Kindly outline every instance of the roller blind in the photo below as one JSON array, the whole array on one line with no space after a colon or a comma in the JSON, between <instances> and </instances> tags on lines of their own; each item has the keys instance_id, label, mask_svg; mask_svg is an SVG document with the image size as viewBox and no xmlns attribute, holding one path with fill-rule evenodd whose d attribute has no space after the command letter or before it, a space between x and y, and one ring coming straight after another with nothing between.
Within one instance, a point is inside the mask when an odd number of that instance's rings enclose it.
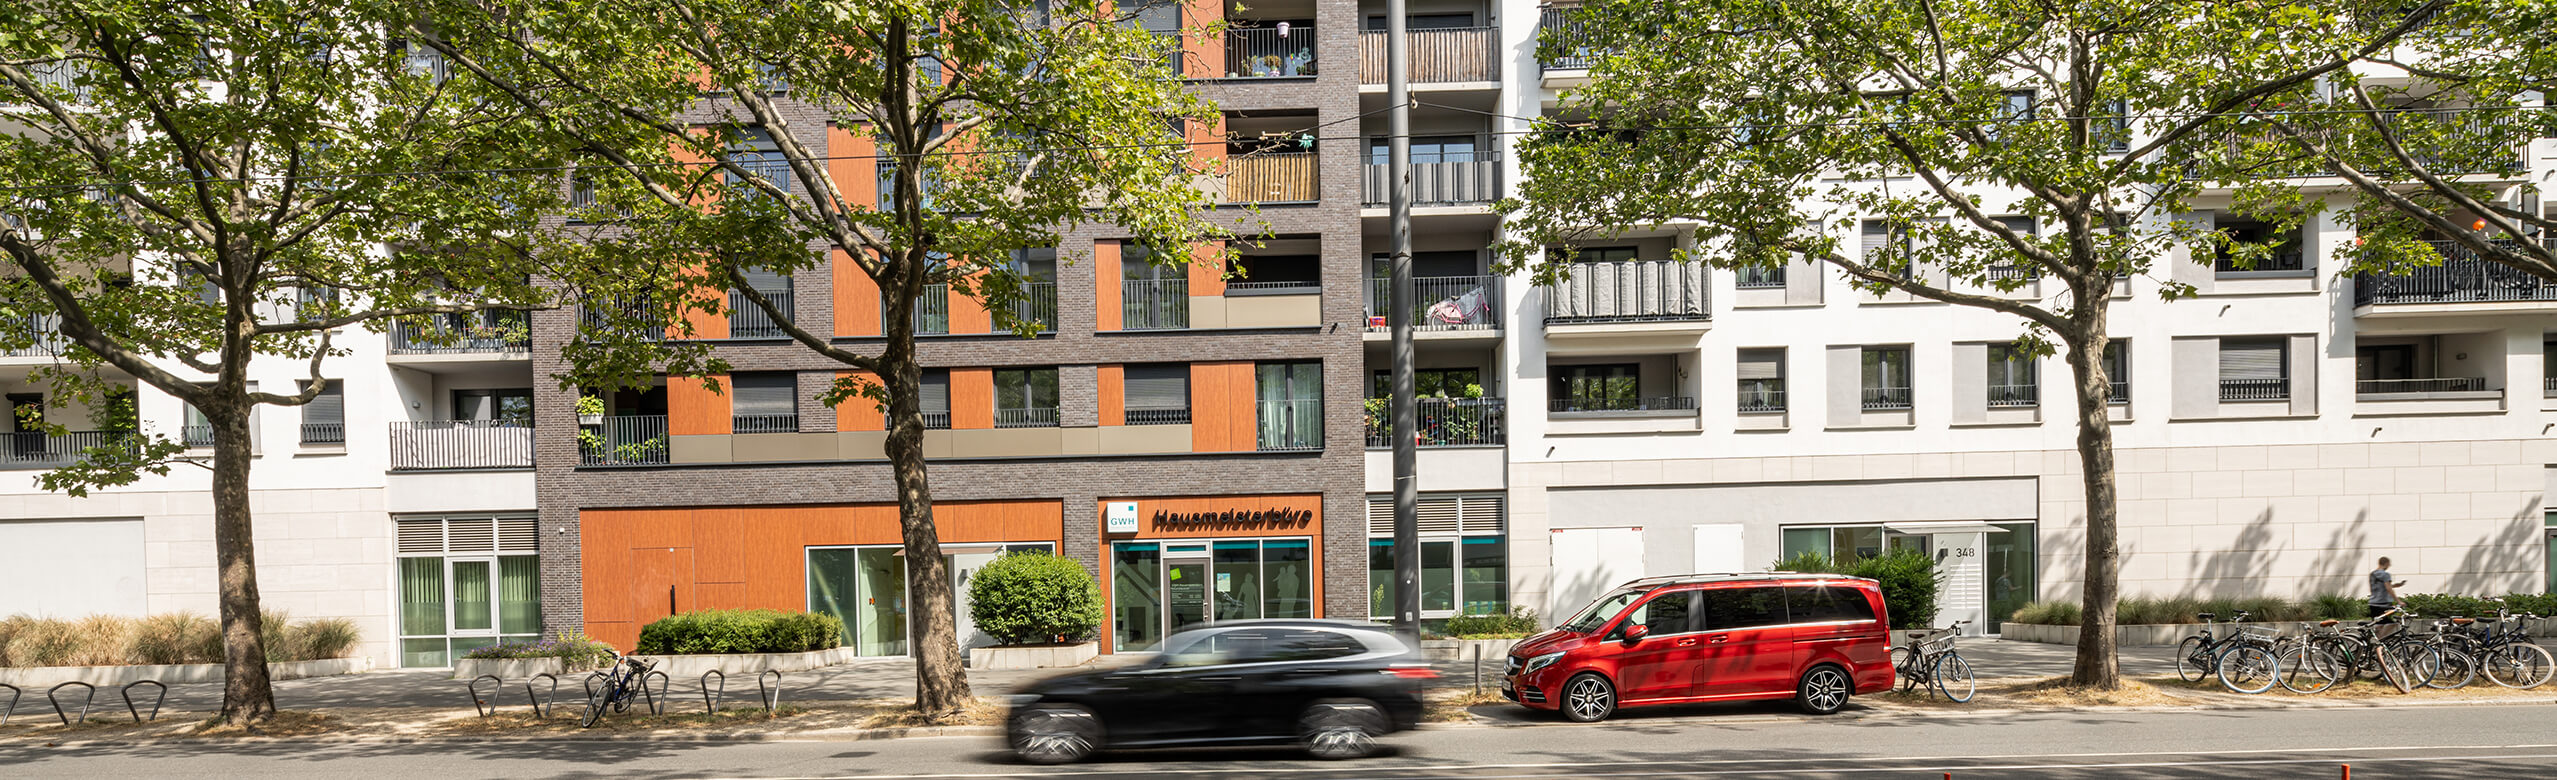
<instances>
[{"instance_id":1,"label":"roller blind","mask_svg":"<svg viewBox=\"0 0 2557 780\"><path fill-rule=\"evenodd\" d=\"M1188 366L1180 364L1127 366L1124 370L1124 403L1126 407L1155 409L1186 408L1188 404Z\"/></svg>"},{"instance_id":2,"label":"roller blind","mask_svg":"<svg viewBox=\"0 0 2557 780\"><path fill-rule=\"evenodd\" d=\"M2225 339L2221 341L2220 360L2220 373L2222 381L2269 379L2276 380L2286 378L2286 346L2282 338L2264 339Z\"/></svg>"},{"instance_id":3,"label":"roller blind","mask_svg":"<svg viewBox=\"0 0 2557 780\"><path fill-rule=\"evenodd\" d=\"M949 376L947 370L929 370L924 373L920 390L920 399L923 412L929 414L948 414L950 407Z\"/></svg>"},{"instance_id":4,"label":"roller blind","mask_svg":"<svg viewBox=\"0 0 2557 780\"><path fill-rule=\"evenodd\" d=\"M1867 220L1862 223L1861 247L1863 260L1869 264L1876 262L1891 248L1892 236L1888 224L1880 220Z\"/></svg>"},{"instance_id":5,"label":"roller blind","mask_svg":"<svg viewBox=\"0 0 2557 780\"><path fill-rule=\"evenodd\" d=\"M332 381L315 399L305 406L302 413L305 424L329 425L342 425L344 420L342 382ZM305 389L309 385L304 383Z\"/></svg>"},{"instance_id":6,"label":"roller blind","mask_svg":"<svg viewBox=\"0 0 2557 780\"><path fill-rule=\"evenodd\" d=\"M1784 353L1782 349L1740 349L1736 369L1736 378L1741 380L1766 379L1778 379L1782 377Z\"/></svg>"},{"instance_id":7,"label":"roller blind","mask_svg":"<svg viewBox=\"0 0 2557 780\"><path fill-rule=\"evenodd\" d=\"M1996 220L2012 231L2029 236L2037 234L2037 226L2035 218L2027 216L1996 217Z\"/></svg>"},{"instance_id":8,"label":"roller blind","mask_svg":"<svg viewBox=\"0 0 2557 780\"><path fill-rule=\"evenodd\" d=\"M734 416L788 415L796 413L793 388L795 375L782 372L761 372L733 374Z\"/></svg>"}]
</instances>

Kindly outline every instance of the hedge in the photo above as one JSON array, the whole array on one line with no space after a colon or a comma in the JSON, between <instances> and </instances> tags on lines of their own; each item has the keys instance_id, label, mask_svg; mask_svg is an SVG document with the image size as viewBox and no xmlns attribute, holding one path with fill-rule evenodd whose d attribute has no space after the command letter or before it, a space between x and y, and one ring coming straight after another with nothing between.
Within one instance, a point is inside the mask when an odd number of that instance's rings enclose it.
<instances>
[{"instance_id":1,"label":"hedge","mask_svg":"<svg viewBox=\"0 0 2557 780\"><path fill-rule=\"evenodd\" d=\"M2209 612L2224 620L2238 611L2248 611L2252 622L2291 622L2324 619L2360 619L2368 616L2365 597L2345 594L2323 594L2300 600L2277 597L2126 597L2116 602L2116 625L2188 624L2198 622L2199 613ZM2477 616L2494 614L2494 603L2482 597L2440 594L2411 594L2404 597L2406 608L2422 617ZM2078 600L2032 602L2019 608L2007 622L2046 625L2080 625L2083 613ZM2511 611L2548 615L2557 614L2557 594L2513 594L2504 597Z\"/></svg>"},{"instance_id":2,"label":"hedge","mask_svg":"<svg viewBox=\"0 0 2557 780\"><path fill-rule=\"evenodd\" d=\"M792 653L834 648L840 644L843 621L831 615L760 609L756 610L714 610L687 612L652 621L641 630L636 650L638 654L661 655Z\"/></svg>"},{"instance_id":3,"label":"hedge","mask_svg":"<svg viewBox=\"0 0 2557 780\"><path fill-rule=\"evenodd\" d=\"M970 612L975 627L1006 645L1079 642L1096 634L1104 619L1098 587L1091 573L1078 561L1038 551L1017 551L991 561L973 575L969 584Z\"/></svg>"},{"instance_id":4,"label":"hedge","mask_svg":"<svg viewBox=\"0 0 2557 780\"><path fill-rule=\"evenodd\" d=\"M1476 614L1447 618L1441 632L1448 637L1459 639L1499 639L1523 637L1540 631L1534 613L1523 608L1514 608L1506 614Z\"/></svg>"}]
</instances>

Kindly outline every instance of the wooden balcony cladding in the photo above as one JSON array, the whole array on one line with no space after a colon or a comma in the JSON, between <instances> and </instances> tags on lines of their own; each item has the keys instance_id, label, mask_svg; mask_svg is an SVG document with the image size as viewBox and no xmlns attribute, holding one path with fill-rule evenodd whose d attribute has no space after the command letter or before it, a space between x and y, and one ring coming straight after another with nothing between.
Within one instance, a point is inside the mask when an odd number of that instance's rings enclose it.
<instances>
[{"instance_id":1,"label":"wooden balcony cladding","mask_svg":"<svg viewBox=\"0 0 2557 780\"><path fill-rule=\"evenodd\" d=\"M993 370L985 368L955 369L950 371L950 402L951 428L958 430L994 429L993 411L994 403Z\"/></svg>"},{"instance_id":2,"label":"wooden balcony cladding","mask_svg":"<svg viewBox=\"0 0 2557 780\"><path fill-rule=\"evenodd\" d=\"M1095 242L1093 250L1094 265L1097 276L1096 297L1096 331L1114 331L1122 329L1121 295L1122 273L1121 269L1123 241L1104 239Z\"/></svg>"},{"instance_id":3,"label":"wooden balcony cladding","mask_svg":"<svg viewBox=\"0 0 2557 780\"><path fill-rule=\"evenodd\" d=\"M1446 83L1495 81L1499 79L1499 44L1497 28L1488 26L1408 30L1409 78L1412 83ZM1382 84L1386 83L1389 38L1384 30L1366 30L1360 35L1360 75L1362 84Z\"/></svg>"},{"instance_id":4,"label":"wooden balcony cladding","mask_svg":"<svg viewBox=\"0 0 2557 780\"><path fill-rule=\"evenodd\" d=\"M1318 201L1319 195L1316 152L1287 152L1256 154L1234 157L1227 161L1225 196L1228 203L1302 203Z\"/></svg>"}]
</instances>

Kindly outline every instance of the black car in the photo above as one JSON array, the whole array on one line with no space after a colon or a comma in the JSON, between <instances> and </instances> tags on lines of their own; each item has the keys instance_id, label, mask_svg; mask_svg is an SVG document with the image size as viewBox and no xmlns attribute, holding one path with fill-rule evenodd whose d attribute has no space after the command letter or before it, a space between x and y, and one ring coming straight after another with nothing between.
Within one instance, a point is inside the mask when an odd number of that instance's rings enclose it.
<instances>
[{"instance_id":1,"label":"black car","mask_svg":"<svg viewBox=\"0 0 2557 780\"><path fill-rule=\"evenodd\" d=\"M1007 741L1017 756L1033 763L1069 763L1100 749L1186 745L1301 744L1319 758L1355 758L1371 753L1377 736L1414 727L1422 714L1422 682L1437 675L1412 649L1386 630L1362 624L1309 620L1230 622L1178 633L1166 639L1159 654L1136 665L1069 674L1030 684L1015 692L1006 722Z\"/></svg>"}]
</instances>

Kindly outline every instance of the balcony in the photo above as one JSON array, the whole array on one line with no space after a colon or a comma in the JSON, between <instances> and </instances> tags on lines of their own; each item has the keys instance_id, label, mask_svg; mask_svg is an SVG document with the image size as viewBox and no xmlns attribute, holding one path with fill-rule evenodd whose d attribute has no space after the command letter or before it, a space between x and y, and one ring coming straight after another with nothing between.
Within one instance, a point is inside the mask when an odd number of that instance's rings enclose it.
<instances>
[{"instance_id":1,"label":"balcony","mask_svg":"<svg viewBox=\"0 0 2557 780\"><path fill-rule=\"evenodd\" d=\"M1546 288L1546 326L1637 323L1702 323L1710 318L1706 267L1664 260L1643 261L1572 263L1566 280Z\"/></svg>"},{"instance_id":2,"label":"balcony","mask_svg":"<svg viewBox=\"0 0 2557 780\"><path fill-rule=\"evenodd\" d=\"M0 433L0 470L51 470L79 464L89 449L112 448L131 451L138 447L140 440L135 433L127 431L87 431L50 435L38 432Z\"/></svg>"},{"instance_id":3,"label":"balcony","mask_svg":"<svg viewBox=\"0 0 2557 780\"><path fill-rule=\"evenodd\" d=\"M993 422L994 428L1034 428L1057 427L1059 423L1058 409L1054 407L1043 408L998 408L994 410Z\"/></svg>"},{"instance_id":4,"label":"balcony","mask_svg":"<svg viewBox=\"0 0 2557 780\"><path fill-rule=\"evenodd\" d=\"M1408 81L1415 84L1492 82L1499 80L1499 43L1497 27L1476 27L1406 30ZM1360 80L1362 84L1381 85L1387 82L1389 37L1386 30L1365 30L1360 35Z\"/></svg>"},{"instance_id":5,"label":"balcony","mask_svg":"<svg viewBox=\"0 0 2557 780\"><path fill-rule=\"evenodd\" d=\"M533 428L507 423L483 421L404 421L390 423L388 432L390 471L405 471L493 469L524 469L533 467Z\"/></svg>"},{"instance_id":6,"label":"balcony","mask_svg":"<svg viewBox=\"0 0 2557 780\"><path fill-rule=\"evenodd\" d=\"M2478 257L2474 252L2450 240L2428 241L2444 259L2440 265L2413 269L2402 275L2359 274L2355 279L2354 304L2358 307L2378 305L2496 303L2557 301L2557 287L2518 269ZM2508 246L2510 241L2497 241Z\"/></svg>"},{"instance_id":7,"label":"balcony","mask_svg":"<svg viewBox=\"0 0 2557 780\"><path fill-rule=\"evenodd\" d=\"M1499 446L1505 444L1505 399L1497 398L1416 398L1417 446L1424 448ZM1392 431L1390 406L1385 399L1369 399L1366 417L1366 446L1370 449L1387 449L1394 446L1395 438Z\"/></svg>"},{"instance_id":8,"label":"balcony","mask_svg":"<svg viewBox=\"0 0 2557 780\"><path fill-rule=\"evenodd\" d=\"M1913 408L1913 390L1907 386L1887 387L1866 386L1860 389L1860 408L1865 411L1905 411Z\"/></svg>"},{"instance_id":9,"label":"balcony","mask_svg":"<svg viewBox=\"0 0 2557 780\"><path fill-rule=\"evenodd\" d=\"M643 324L652 319L650 310L655 304L644 296L632 296L621 299L590 299L579 309L579 325L581 334L602 335L617 335L643 341L661 341L664 337L664 329Z\"/></svg>"},{"instance_id":10,"label":"balcony","mask_svg":"<svg viewBox=\"0 0 2557 780\"><path fill-rule=\"evenodd\" d=\"M492 353L528 353L530 341L528 328L523 325L519 314L508 317L496 318L484 324L465 324L450 318L426 322L394 321L388 335L388 353L392 355L442 355Z\"/></svg>"},{"instance_id":11,"label":"balcony","mask_svg":"<svg viewBox=\"0 0 2557 780\"><path fill-rule=\"evenodd\" d=\"M795 412L781 414L757 414L731 415L731 432L737 434L778 433L797 433L799 426L799 417Z\"/></svg>"},{"instance_id":12,"label":"balcony","mask_svg":"<svg viewBox=\"0 0 2557 780\"><path fill-rule=\"evenodd\" d=\"M911 312L914 332L918 335L944 335L950 332L950 304L947 284L926 284L914 300Z\"/></svg>"},{"instance_id":13,"label":"balcony","mask_svg":"<svg viewBox=\"0 0 2557 780\"><path fill-rule=\"evenodd\" d=\"M1986 397L1985 401L1988 408L2025 408L2039 406L2039 387L2033 383L2020 385L1990 385L1985 388Z\"/></svg>"},{"instance_id":14,"label":"balcony","mask_svg":"<svg viewBox=\"0 0 2557 780\"><path fill-rule=\"evenodd\" d=\"M1500 198L1500 157L1498 151L1484 150L1474 152L1472 161L1422 163L1412 163L1412 198L1415 206L1440 206L1489 203ZM1368 164L1363 166L1362 204L1372 207L1390 206L1390 165Z\"/></svg>"},{"instance_id":15,"label":"balcony","mask_svg":"<svg viewBox=\"0 0 2557 780\"><path fill-rule=\"evenodd\" d=\"M73 104L86 103L91 99L91 90L76 83L88 69L85 63L77 61L34 62L27 66L26 72L38 86L63 91Z\"/></svg>"},{"instance_id":16,"label":"balcony","mask_svg":"<svg viewBox=\"0 0 2557 780\"><path fill-rule=\"evenodd\" d=\"M1021 296L1010 304L1013 315L1017 319L1039 323L1038 332L1047 333L1055 332L1058 319L1057 283L1052 282L1026 282L1020 285Z\"/></svg>"},{"instance_id":17,"label":"balcony","mask_svg":"<svg viewBox=\"0 0 2557 780\"><path fill-rule=\"evenodd\" d=\"M1323 447L1322 399L1258 400L1256 450L1261 451L1320 451Z\"/></svg>"},{"instance_id":18,"label":"balcony","mask_svg":"<svg viewBox=\"0 0 2557 780\"><path fill-rule=\"evenodd\" d=\"M1189 327L1189 295L1187 279L1174 278L1147 280L1124 280L1121 284L1121 330L1185 329Z\"/></svg>"},{"instance_id":19,"label":"balcony","mask_svg":"<svg viewBox=\"0 0 2557 780\"><path fill-rule=\"evenodd\" d=\"M1414 277L1414 330L1418 332L1491 335L1501 328L1500 276L1468 276ZM1391 279L1369 279L1366 300L1367 332L1387 334Z\"/></svg>"},{"instance_id":20,"label":"balcony","mask_svg":"<svg viewBox=\"0 0 2557 780\"><path fill-rule=\"evenodd\" d=\"M581 424L579 433L581 466L600 466L662 465L669 462L669 442L666 415L645 415L641 416L607 416L592 424Z\"/></svg>"},{"instance_id":21,"label":"balcony","mask_svg":"<svg viewBox=\"0 0 2557 780\"><path fill-rule=\"evenodd\" d=\"M1698 409L1696 398L1681 396L1664 396L1660 397L1622 397L1552 398L1549 403L1549 414L1554 417L1649 416L1658 414L1691 415Z\"/></svg>"},{"instance_id":22,"label":"balcony","mask_svg":"<svg viewBox=\"0 0 2557 780\"><path fill-rule=\"evenodd\" d=\"M789 337L777 321L745 296L742 291L730 290L729 294L728 339L783 339ZM791 290L763 291L763 295L785 317L795 317Z\"/></svg>"},{"instance_id":23,"label":"balcony","mask_svg":"<svg viewBox=\"0 0 2557 780\"><path fill-rule=\"evenodd\" d=\"M1540 66L1547 71L1588 69L1602 56L1602 51L1587 43L1596 37L1586 25L1572 18L1576 8L1549 7L1542 10L1539 29L1539 48L1558 40L1567 52L1560 56L1540 58Z\"/></svg>"},{"instance_id":24,"label":"balcony","mask_svg":"<svg viewBox=\"0 0 2557 780\"><path fill-rule=\"evenodd\" d=\"M4 343L8 346L0 346L0 358L18 358L25 357L48 358L62 355L71 348L70 340L59 333L59 315L26 315L21 317L0 318L0 328L5 328L12 333ZM24 339L27 343L22 345L14 343Z\"/></svg>"},{"instance_id":25,"label":"balcony","mask_svg":"<svg viewBox=\"0 0 2557 780\"><path fill-rule=\"evenodd\" d=\"M1288 25L1283 32L1281 27L1231 27L1225 33L1225 64L1223 79L1310 78L1317 75L1316 38L1315 29L1310 25Z\"/></svg>"},{"instance_id":26,"label":"balcony","mask_svg":"<svg viewBox=\"0 0 2557 780\"><path fill-rule=\"evenodd\" d=\"M741 169L768 183L785 195L793 193L795 179L790 166L778 153L760 153L739 151L733 153L732 161ZM728 185L742 197L761 197L766 193L748 178L731 173L727 178Z\"/></svg>"},{"instance_id":27,"label":"balcony","mask_svg":"<svg viewBox=\"0 0 2557 780\"><path fill-rule=\"evenodd\" d=\"M1265 152L1238 156L1228 159L1224 185L1224 203L1231 204L1311 203L1320 200L1315 152Z\"/></svg>"},{"instance_id":28,"label":"balcony","mask_svg":"<svg viewBox=\"0 0 2557 780\"><path fill-rule=\"evenodd\" d=\"M2512 174L2523 170L2522 145L2536 134L2516 112L2437 111L2413 108L2389 115L2386 121L2411 158L2435 175ZM2321 159L2302 153L2288 136L2274 129L2242 126L2205 139L2203 153L2256 163L2249 172L2259 177L2288 178L2336 176L2336 171ZM2384 179L2409 178L2412 173L2365 165L2360 160L2388 159L2381 140L2357 124L2346 134L2322 129L2309 131L2319 142L2356 161L2365 174Z\"/></svg>"},{"instance_id":29,"label":"balcony","mask_svg":"<svg viewBox=\"0 0 2557 780\"><path fill-rule=\"evenodd\" d=\"M2222 379L2219 383L2219 400L2224 402L2269 401L2287 400L2290 396L2287 378L2249 378L2245 379Z\"/></svg>"}]
</instances>

